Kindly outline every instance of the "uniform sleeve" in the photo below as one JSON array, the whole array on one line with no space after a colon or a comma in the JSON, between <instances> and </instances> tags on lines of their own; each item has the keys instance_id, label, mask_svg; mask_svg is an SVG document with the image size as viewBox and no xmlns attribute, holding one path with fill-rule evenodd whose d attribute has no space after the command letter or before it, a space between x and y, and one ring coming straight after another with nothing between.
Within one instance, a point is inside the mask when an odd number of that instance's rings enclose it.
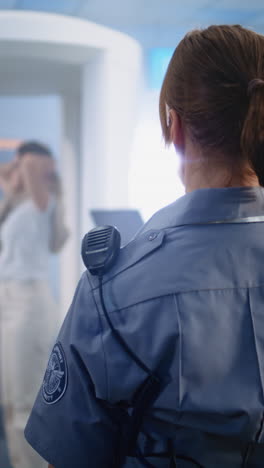
<instances>
[{"instance_id":1,"label":"uniform sleeve","mask_svg":"<svg viewBox=\"0 0 264 468\"><path fill-rule=\"evenodd\" d=\"M59 334L58 339L51 353L44 379L25 430L25 436L30 445L48 462L58 468L96 468L111 467L119 440L119 433L113 412L106 403L107 395L107 375L102 338L102 325L90 287L87 275L84 274L77 288L73 302Z\"/></svg>"}]
</instances>

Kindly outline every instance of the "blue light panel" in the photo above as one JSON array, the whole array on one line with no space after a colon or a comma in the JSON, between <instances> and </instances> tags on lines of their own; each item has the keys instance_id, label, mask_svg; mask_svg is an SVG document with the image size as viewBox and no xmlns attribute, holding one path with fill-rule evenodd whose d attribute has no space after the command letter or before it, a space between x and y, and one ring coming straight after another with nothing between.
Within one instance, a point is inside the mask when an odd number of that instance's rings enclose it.
<instances>
[{"instance_id":1,"label":"blue light panel","mask_svg":"<svg viewBox=\"0 0 264 468\"><path fill-rule=\"evenodd\" d=\"M150 49L148 59L148 64L149 86L152 89L160 89L167 69L170 60L174 52L174 48L156 48L154 49Z\"/></svg>"}]
</instances>

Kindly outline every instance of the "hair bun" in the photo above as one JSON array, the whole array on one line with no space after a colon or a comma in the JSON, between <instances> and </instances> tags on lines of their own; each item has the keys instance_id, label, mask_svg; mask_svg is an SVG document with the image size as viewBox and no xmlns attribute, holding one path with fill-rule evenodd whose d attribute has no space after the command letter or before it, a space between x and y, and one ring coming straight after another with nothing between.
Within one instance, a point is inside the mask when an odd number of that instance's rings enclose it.
<instances>
[{"instance_id":1,"label":"hair bun","mask_svg":"<svg viewBox=\"0 0 264 468\"><path fill-rule=\"evenodd\" d=\"M248 96L251 97L254 91L258 89L263 88L264 90L264 80L259 78L254 78L256 79L253 79L249 82L247 92Z\"/></svg>"}]
</instances>

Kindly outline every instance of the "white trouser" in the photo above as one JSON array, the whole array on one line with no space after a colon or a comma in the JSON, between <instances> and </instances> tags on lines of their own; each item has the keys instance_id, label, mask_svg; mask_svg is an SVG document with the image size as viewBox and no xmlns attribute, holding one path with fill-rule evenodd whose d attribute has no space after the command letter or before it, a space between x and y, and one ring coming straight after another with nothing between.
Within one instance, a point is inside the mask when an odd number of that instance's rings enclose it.
<instances>
[{"instance_id":1,"label":"white trouser","mask_svg":"<svg viewBox=\"0 0 264 468\"><path fill-rule=\"evenodd\" d=\"M0 396L4 414L4 426L11 463L13 468L46 468L48 464L35 453L24 439L24 429L38 391L42 382L50 351L58 330L58 311L48 286L44 281L31 281L22 283L14 282L6 282L0 283Z\"/></svg>"}]
</instances>

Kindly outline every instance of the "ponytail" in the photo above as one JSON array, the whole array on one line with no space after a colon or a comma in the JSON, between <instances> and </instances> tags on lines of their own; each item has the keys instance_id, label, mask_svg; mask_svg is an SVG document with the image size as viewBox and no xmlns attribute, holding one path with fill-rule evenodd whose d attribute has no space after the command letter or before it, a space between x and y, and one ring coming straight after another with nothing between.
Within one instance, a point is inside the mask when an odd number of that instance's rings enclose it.
<instances>
[{"instance_id":1,"label":"ponytail","mask_svg":"<svg viewBox=\"0 0 264 468\"><path fill-rule=\"evenodd\" d=\"M250 162L253 169L258 177L260 185L264 187L264 80L260 79L254 79L249 82L248 88L249 106L247 115L242 130L240 143L243 157Z\"/></svg>"}]
</instances>

